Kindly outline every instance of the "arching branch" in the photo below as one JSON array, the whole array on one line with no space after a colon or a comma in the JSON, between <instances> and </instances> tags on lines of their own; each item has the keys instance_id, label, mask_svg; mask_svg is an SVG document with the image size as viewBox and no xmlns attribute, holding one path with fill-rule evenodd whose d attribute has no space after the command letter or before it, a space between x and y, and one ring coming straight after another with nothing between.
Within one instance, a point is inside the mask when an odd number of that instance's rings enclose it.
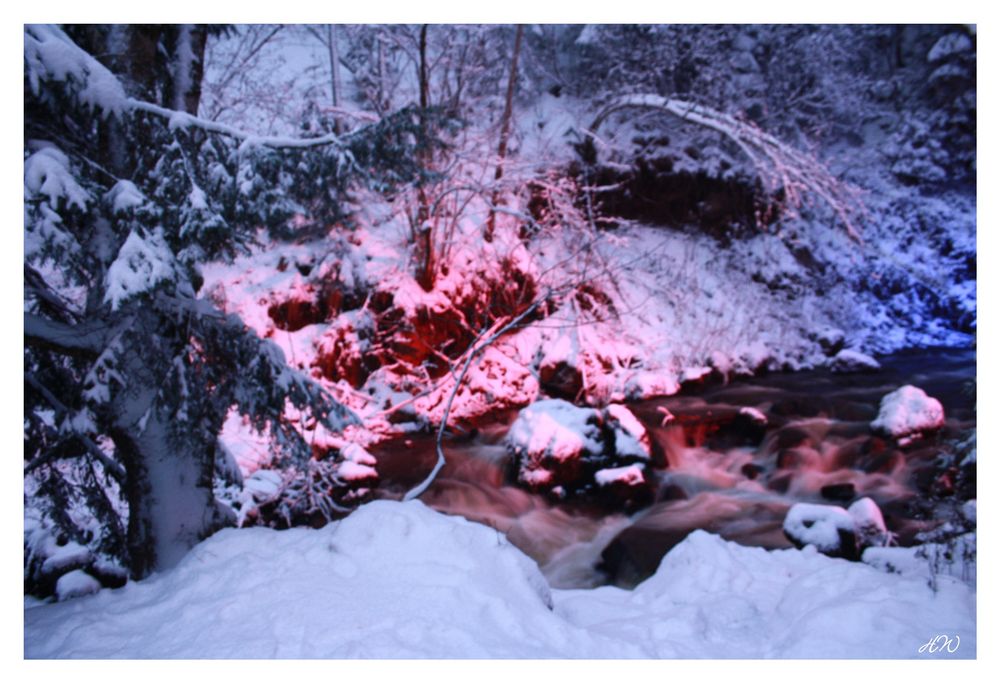
<instances>
[{"instance_id":1,"label":"arching branch","mask_svg":"<svg viewBox=\"0 0 1000 683\"><path fill-rule=\"evenodd\" d=\"M614 113L628 109L650 109L667 112L681 119L721 133L736 144L752 162L757 173L769 191L783 190L787 204L793 209L802 206L809 194L817 196L833 210L844 226L849 236L858 242L862 241L854 217L863 210L858 189L834 177L824 165L811 156L795 149L756 127L752 124L711 108L685 101L647 94L625 96L606 105L598 114L586 134L593 139L601 125Z\"/></svg>"}]
</instances>

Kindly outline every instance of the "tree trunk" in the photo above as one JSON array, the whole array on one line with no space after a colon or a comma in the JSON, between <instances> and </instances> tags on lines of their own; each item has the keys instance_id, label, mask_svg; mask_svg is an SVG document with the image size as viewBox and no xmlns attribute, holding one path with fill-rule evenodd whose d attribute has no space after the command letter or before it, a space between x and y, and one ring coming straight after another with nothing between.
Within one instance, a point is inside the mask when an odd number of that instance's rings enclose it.
<instances>
[{"instance_id":1,"label":"tree trunk","mask_svg":"<svg viewBox=\"0 0 1000 683\"><path fill-rule=\"evenodd\" d=\"M503 166L507 151L512 117L513 99L516 88L518 60L523 33L523 25L518 25L516 31L506 95L504 112L502 114L497 166L495 173L495 186L492 196L484 239L488 242L492 242L495 228L495 217L496 213L494 208L500 200L501 195L499 187L499 183L503 175Z\"/></svg>"},{"instance_id":2,"label":"tree trunk","mask_svg":"<svg viewBox=\"0 0 1000 683\"><path fill-rule=\"evenodd\" d=\"M155 403L144 422L129 429L117 429L112 432L113 440L126 465L125 495L130 510L127 533L130 570L134 579L144 578L154 571L174 567L193 546L219 528L223 519L217 508L212 487L214 460L213 444L206 444L206 452L174 448L170 442L170 424Z\"/></svg>"},{"instance_id":3,"label":"tree trunk","mask_svg":"<svg viewBox=\"0 0 1000 683\"><path fill-rule=\"evenodd\" d=\"M337 40L337 30L335 25L327 24L327 45L329 53L331 76L332 105L335 110L340 107L340 92L339 59ZM341 132L341 123L339 118L335 112L334 121L334 131L338 136Z\"/></svg>"},{"instance_id":4,"label":"tree trunk","mask_svg":"<svg viewBox=\"0 0 1000 683\"><path fill-rule=\"evenodd\" d=\"M430 225L430 214L429 199L422 179L418 185L418 208L415 229L415 234L417 269L417 281L425 291L433 290L435 275L435 262L433 232ZM430 99L427 60L427 24L421 26L419 42L420 53L419 70L419 88L420 124L425 137L428 131L427 112ZM428 151L421 151L420 156L421 169L429 169L431 161Z\"/></svg>"}]
</instances>

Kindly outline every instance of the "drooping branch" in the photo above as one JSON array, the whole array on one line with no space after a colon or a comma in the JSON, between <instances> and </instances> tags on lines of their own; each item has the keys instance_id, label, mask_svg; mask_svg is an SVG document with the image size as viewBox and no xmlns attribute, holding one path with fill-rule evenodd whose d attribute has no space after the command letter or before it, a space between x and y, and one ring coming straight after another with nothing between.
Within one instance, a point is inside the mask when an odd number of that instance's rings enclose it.
<instances>
[{"instance_id":1,"label":"drooping branch","mask_svg":"<svg viewBox=\"0 0 1000 683\"><path fill-rule=\"evenodd\" d=\"M367 128L362 128L343 135L330 134L313 138L302 138L287 136L259 136L224 124L163 107L146 101L131 98L126 101L129 109L145 112L168 120L170 127L196 127L208 132L226 136L243 142L255 144L263 147L297 149L307 149L332 145L343 144L362 133Z\"/></svg>"},{"instance_id":2,"label":"drooping branch","mask_svg":"<svg viewBox=\"0 0 1000 683\"><path fill-rule=\"evenodd\" d=\"M808 194L816 195L833 210L853 240L862 241L854 217L863 210L858 189L834 177L826 167L816 159L786 144L752 124L711 108L685 101L649 94L624 96L608 104L598 113L586 134L593 140L600 126L614 113L628 109L650 109L667 112L685 121L697 124L720 133L732 141L747 155L768 191L781 189L789 206L794 209L802 206Z\"/></svg>"},{"instance_id":3,"label":"drooping branch","mask_svg":"<svg viewBox=\"0 0 1000 683\"><path fill-rule=\"evenodd\" d=\"M106 470L120 483L124 483L126 475L125 470L122 465L103 452L97 444L85 434L76 433L72 435L80 442L89 453L102 463ZM56 410L62 415L69 414L69 409L31 373L25 373L24 380L36 391ZM56 458L58 451L52 448L24 467L25 475Z\"/></svg>"},{"instance_id":4,"label":"drooping branch","mask_svg":"<svg viewBox=\"0 0 1000 683\"><path fill-rule=\"evenodd\" d=\"M97 355L103 350L112 328L104 321L83 322L78 324L69 324L49 319L29 312L24 312L24 337L26 341L31 341L65 354Z\"/></svg>"},{"instance_id":5,"label":"drooping branch","mask_svg":"<svg viewBox=\"0 0 1000 683\"><path fill-rule=\"evenodd\" d=\"M538 298L534 302L518 315L507 321L500 320L490 329L484 331L480 337L482 341L478 342L468 353L444 409L436 437L437 460L433 469L423 481L405 494L403 500L408 501L416 498L423 494L430 486L446 463L442 445L444 433L453 402L473 361L487 348L505 334L519 325L532 314L545 302L549 300L551 293Z\"/></svg>"}]
</instances>

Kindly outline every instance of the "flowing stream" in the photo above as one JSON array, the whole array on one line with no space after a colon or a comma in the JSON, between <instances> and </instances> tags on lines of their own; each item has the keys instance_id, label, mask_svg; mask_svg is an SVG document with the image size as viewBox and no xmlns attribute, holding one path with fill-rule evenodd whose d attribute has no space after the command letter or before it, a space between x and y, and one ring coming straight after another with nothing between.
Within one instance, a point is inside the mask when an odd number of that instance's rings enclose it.
<instances>
[{"instance_id":1,"label":"flowing stream","mask_svg":"<svg viewBox=\"0 0 1000 683\"><path fill-rule=\"evenodd\" d=\"M445 440L446 465L421 500L435 509L496 527L498 543L511 542L535 559L554 588L580 588L612 583L629 587L654 572L664 554L694 529L705 529L741 544L773 548L791 547L781 528L786 511L796 501L845 505L865 495L877 502L901 545L914 543L914 535L936 523L912 516L912 501L926 491L944 442L975 430L976 350L936 349L896 354L880 359L882 370L871 374L833 374L825 370L767 375L703 387L675 396L628 404L654 439L655 503L629 515L584 501L556 502L515 485L502 439L516 413L498 416L492 424L481 426L472 438ZM914 384L943 403L947 423L938 435L903 448L871 432L868 424L876 417L881 397L905 384ZM380 496L395 498L427 476L436 459L434 434L420 434L388 441L373 449L381 477ZM766 428L739 414L741 408L752 407L767 415ZM664 426L661 408L667 408L676 418Z\"/></svg>"}]
</instances>

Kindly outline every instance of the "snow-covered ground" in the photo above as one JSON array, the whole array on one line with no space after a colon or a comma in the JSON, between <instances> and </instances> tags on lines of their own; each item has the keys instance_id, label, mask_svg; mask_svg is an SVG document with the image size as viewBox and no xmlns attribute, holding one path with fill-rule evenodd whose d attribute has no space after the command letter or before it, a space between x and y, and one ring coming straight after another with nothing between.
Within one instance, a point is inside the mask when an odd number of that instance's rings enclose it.
<instances>
[{"instance_id":1,"label":"snow-covered ground","mask_svg":"<svg viewBox=\"0 0 1000 683\"><path fill-rule=\"evenodd\" d=\"M494 529L432 511L419 502L378 502L365 505L350 517L319 530L228 529L200 544L175 568L121 588L56 604L29 604L25 610L25 658L867 658L972 658L976 656L976 592L955 577L939 576L937 593L928 588L925 563L896 561L894 574L865 564L828 558L811 549L776 551L742 547L705 532L696 531L666 556L656 574L632 591L606 587L590 590L550 590L536 565ZM921 652L920 647L942 633L952 639L952 652Z\"/></svg>"}]
</instances>

